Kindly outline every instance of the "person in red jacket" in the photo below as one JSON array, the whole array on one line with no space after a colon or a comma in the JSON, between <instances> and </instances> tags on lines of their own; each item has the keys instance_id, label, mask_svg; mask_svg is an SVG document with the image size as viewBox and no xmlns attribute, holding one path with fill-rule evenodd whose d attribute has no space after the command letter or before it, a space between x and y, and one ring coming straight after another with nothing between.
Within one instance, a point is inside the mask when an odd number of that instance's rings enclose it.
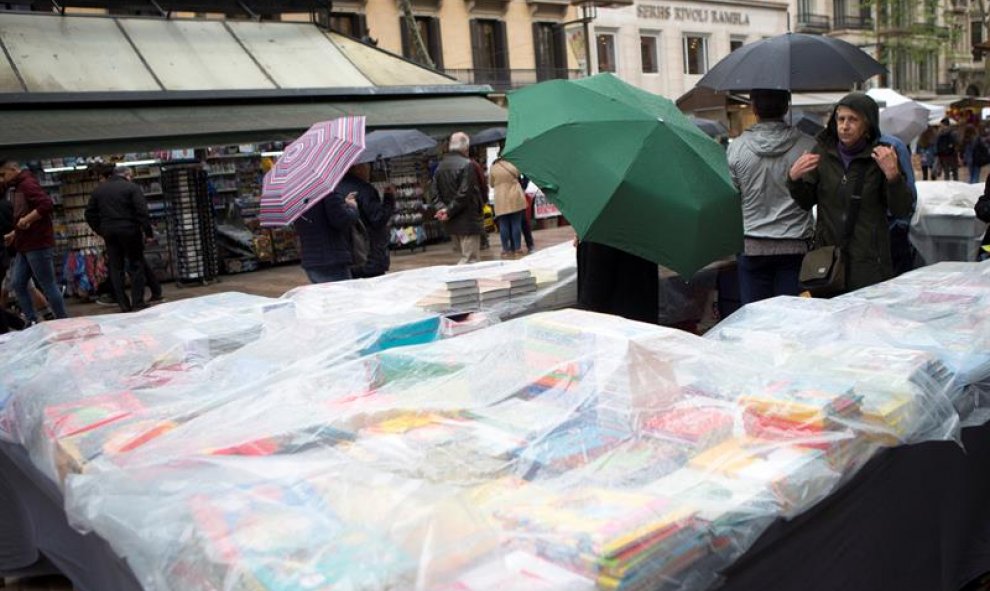
<instances>
[{"instance_id":1,"label":"person in red jacket","mask_svg":"<svg viewBox=\"0 0 990 591\"><path fill-rule=\"evenodd\" d=\"M0 159L0 179L13 206L15 229L3 236L5 245L13 245L17 253L12 266L11 282L19 304L28 324L37 323L37 317L28 286L32 275L40 286L56 318L66 318L67 314L61 292L57 286L53 259L54 235L52 220L53 202L41 187L35 177L27 170L22 170L17 162L11 159Z\"/></svg>"}]
</instances>

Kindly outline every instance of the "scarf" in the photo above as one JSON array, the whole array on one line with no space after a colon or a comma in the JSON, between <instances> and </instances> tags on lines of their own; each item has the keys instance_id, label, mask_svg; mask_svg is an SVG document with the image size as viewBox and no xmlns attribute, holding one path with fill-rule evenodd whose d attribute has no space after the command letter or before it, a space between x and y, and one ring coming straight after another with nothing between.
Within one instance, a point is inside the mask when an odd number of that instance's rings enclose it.
<instances>
[{"instance_id":1,"label":"scarf","mask_svg":"<svg viewBox=\"0 0 990 591\"><path fill-rule=\"evenodd\" d=\"M844 166L844 170L848 172L851 162L855 156L865 148L867 142L865 137L864 137L851 147L847 148L842 142L837 142L838 152Z\"/></svg>"}]
</instances>

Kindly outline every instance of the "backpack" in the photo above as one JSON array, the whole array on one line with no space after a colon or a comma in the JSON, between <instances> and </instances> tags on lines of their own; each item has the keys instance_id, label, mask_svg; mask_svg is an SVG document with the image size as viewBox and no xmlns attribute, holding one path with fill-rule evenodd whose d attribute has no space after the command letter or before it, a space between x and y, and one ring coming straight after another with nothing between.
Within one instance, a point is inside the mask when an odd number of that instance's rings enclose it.
<instances>
[{"instance_id":1,"label":"backpack","mask_svg":"<svg viewBox=\"0 0 990 591\"><path fill-rule=\"evenodd\" d=\"M980 167L989 163L990 163L990 149L983 138L979 137L975 138L975 144L973 150L973 166Z\"/></svg>"},{"instance_id":2,"label":"backpack","mask_svg":"<svg viewBox=\"0 0 990 591\"><path fill-rule=\"evenodd\" d=\"M939 134L936 140L936 151L939 156L951 156L957 151L955 136L950 130Z\"/></svg>"},{"instance_id":3,"label":"backpack","mask_svg":"<svg viewBox=\"0 0 990 591\"><path fill-rule=\"evenodd\" d=\"M370 252L370 237L367 228L360 217L351 225L351 254L352 256L351 269L362 269L367 264Z\"/></svg>"}]
</instances>

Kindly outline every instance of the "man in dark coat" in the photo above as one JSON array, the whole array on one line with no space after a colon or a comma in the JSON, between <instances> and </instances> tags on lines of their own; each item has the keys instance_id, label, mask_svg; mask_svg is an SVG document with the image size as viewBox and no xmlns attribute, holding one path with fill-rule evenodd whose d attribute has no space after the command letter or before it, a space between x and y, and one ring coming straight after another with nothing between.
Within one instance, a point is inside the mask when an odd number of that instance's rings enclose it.
<instances>
[{"instance_id":1,"label":"man in dark coat","mask_svg":"<svg viewBox=\"0 0 990 591\"><path fill-rule=\"evenodd\" d=\"M369 252L365 265L360 268L352 268L352 275L356 278L368 278L383 275L388 271L390 264L388 224L395 210L395 199L394 188L390 187L386 188L384 198L380 196L378 190L370 183L371 165L367 163L353 165L336 190L342 194L356 193L356 200L360 217L368 232L369 238Z\"/></svg>"},{"instance_id":2,"label":"man in dark coat","mask_svg":"<svg viewBox=\"0 0 990 591\"><path fill-rule=\"evenodd\" d=\"M4 246L13 246L17 254L12 266L11 283L28 325L37 322L37 317L28 286L32 276L41 288L56 318L67 318L64 301L56 281L54 262L54 232L52 219L54 204L30 171L21 169L16 161L9 159L0 159L0 179L9 195L13 205L14 229L4 235Z\"/></svg>"},{"instance_id":3,"label":"man in dark coat","mask_svg":"<svg viewBox=\"0 0 990 591\"><path fill-rule=\"evenodd\" d=\"M144 302L145 279L144 258L144 240L153 236L146 200L140 187L127 179L131 172L125 167L116 167L102 184L95 189L85 210L85 218L89 226L105 240L109 273L117 305L124 312L142 309L148 306ZM125 262L131 279L131 298L125 293Z\"/></svg>"},{"instance_id":4,"label":"man in dark coat","mask_svg":"<svg viewBox=\"0 0 990 591\"><path fill-rule=\"evenodd\" d=\"M351 233L352 227L359 217L356 192L348 189L344 183L349 175L345 175L339 187L303 213L294 223L294 227L300 240L301 250L301 264L312 284L347 280L352 278L351 267L353 263Z\"/></svg>"},{"instance_id":5,"label":"man in dark coat","mask_svg":"<svg viewBox=\"0 0 990 591\"><path fill-rule=\"evenodd\" d=\"M455 249L461 253L459 264L479 261L480 239L483 230L482 205L479 198L480 190L476 174L469 158L469 138L466 133L456 132L450 138L448 153L444 155L438 166L434 177L432 194L438 209L435 215L436 219L444 221L447 234L454 240Z\"/></svg>"},{"instance_id":6,"label":"man in dark coat","mask_svg":"<svg viewBox=\"0 0 990 591\"><path fill-rule=\"evenodd\" d=\"M841 246L845 241L846 271L846 290L851 291L883 281L893 276L887 219L888 209L894 217L907 217L912 209L912 196L904 175L900 171L897 153L893 148L879 144L879 108L872 98L863 93L851 93L839 101L830 118L826 129L819 134L815 148L799 157L789 171L788 188L793 199L805 210L818 206L814 246ZM846 220L852 193L860 175L865 175L858 213L848 241L844 239Z\"/></svg>"}]
</instances>

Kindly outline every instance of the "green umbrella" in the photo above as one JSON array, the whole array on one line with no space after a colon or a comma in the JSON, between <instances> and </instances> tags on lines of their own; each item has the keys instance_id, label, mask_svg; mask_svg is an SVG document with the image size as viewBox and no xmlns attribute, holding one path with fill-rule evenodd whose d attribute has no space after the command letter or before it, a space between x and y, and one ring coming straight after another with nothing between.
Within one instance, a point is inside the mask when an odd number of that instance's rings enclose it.
<instances>
[{"instance_id":1,"label":"green umbrella","mask_svg":"<svg viewBox=\"0 0 990 591\"><path fill-rule=\"evenodd\" d=\"M715 259L742 251L742 220L740 200L730 177L724 149L681 113L671 101L626 84L609 73L577 80L554 80L526 87L509 95L509 126L504 156L526 174L558 206L582 240L603 243L653 261L688 276Z\"/></svg>"}]
</instances>

